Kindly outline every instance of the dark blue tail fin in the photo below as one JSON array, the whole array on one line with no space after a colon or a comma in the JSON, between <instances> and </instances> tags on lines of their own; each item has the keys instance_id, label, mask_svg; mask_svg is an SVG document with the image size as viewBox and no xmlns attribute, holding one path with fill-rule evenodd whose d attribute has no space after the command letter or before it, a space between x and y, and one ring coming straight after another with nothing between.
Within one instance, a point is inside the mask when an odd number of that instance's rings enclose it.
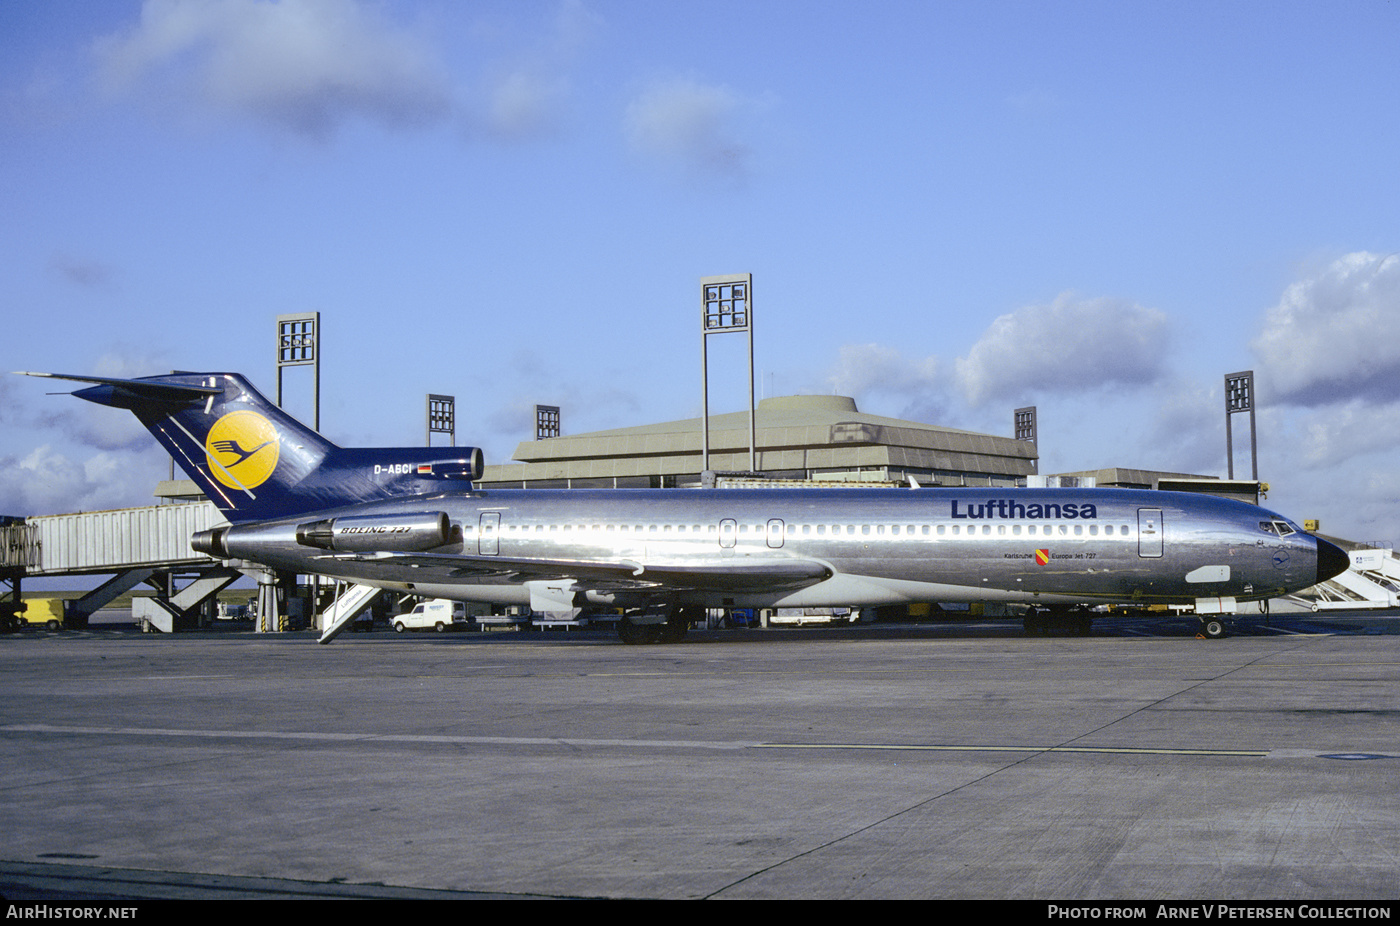
<instances>
[{"instance_id":1,"label":"dark blue tail fin","mask_svg":"<svg viewBox=\"0 0 1400 926\"><path fill-rule=\"evenodd\" d=\"M475 448L413 448L347 449L338 447L270 403L240 375L227 373L179 373L128 380L57 374L30 374L96 384L72 394L91 402L131 410L231 522L299 515L382 499L470 488L470 481L480 478L483 467L481 451Z\"/></svg>"}]
</instances>

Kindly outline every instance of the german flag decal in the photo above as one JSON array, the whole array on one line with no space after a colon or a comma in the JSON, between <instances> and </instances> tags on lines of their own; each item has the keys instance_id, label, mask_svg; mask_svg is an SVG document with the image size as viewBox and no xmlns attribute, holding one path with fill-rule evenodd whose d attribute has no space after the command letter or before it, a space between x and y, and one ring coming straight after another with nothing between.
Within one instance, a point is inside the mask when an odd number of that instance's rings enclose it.
<instances>
[{"instance_id":1,"label":"german flag decal","mask_svg":"<svg viewBox=\"0 0 1400 926\"><path fill-rule=\"evenodd\" d=\"M1048 565L1050 558L1049 549L1037 549L1035 552L1035 560L1038 565Z\"/></svg>"}]
</instances>

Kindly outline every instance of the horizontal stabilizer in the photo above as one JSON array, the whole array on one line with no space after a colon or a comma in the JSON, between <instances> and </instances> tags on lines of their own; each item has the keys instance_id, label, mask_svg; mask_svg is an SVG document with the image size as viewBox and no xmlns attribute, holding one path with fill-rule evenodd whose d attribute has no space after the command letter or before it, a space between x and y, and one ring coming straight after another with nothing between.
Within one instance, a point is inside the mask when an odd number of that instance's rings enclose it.
<instances>
[{"instance_id":1,"label":"horizontal stabilizer","mask_svg":"<svg viewBox=\"0 0 1400 926\"><path fill-rule=\"evenodd\" d=\"M19 375L50 378L94 384L93 388L81 390L73 394L90 401L121 408L131 408L140 403L183 404L204 400L222 393L221 387L200 386L139 379L125 379L91 376L22 371L14 371Z\"/></svg>"}]
</instances>

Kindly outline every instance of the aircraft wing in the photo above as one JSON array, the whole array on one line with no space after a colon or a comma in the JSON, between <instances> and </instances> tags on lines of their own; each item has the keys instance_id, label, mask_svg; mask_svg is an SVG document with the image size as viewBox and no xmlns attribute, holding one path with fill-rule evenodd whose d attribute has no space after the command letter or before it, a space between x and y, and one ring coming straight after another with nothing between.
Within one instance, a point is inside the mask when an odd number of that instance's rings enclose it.
<instances>
[{"instance_id":1,"label":"aircraft wing","mask_svg":"<svg viewBox=\"0 0 1400 926\"><path fill-rule=\"evenodd\" d=\"M571 579L581 586L595 589L616 588L663 588L675 590L742 591L779 591L805 587L825 580L833 574L832 567L812 559L744 556L689 558L683 564L645 564L627 559L614 562L557 560L488 555L376 552L368 553L333 553L319 559L345 562L372 563L386 567L411 568L453 579L492 579L523 583L532 581Z\"/></svg>"}]
</instances>

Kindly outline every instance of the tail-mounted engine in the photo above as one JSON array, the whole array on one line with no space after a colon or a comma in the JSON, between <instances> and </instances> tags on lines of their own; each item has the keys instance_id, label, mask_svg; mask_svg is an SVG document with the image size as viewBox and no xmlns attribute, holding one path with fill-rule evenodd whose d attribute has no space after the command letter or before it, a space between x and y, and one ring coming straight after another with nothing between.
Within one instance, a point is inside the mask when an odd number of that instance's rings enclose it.
<instances>
[{"instance_id":1,"label":"tail-mounted engine","mask_svg":"<svg viewBox=\"0 0 1400 926\"><path fill-rule=\"evenodd\" d=\"M400 552L424 551L449 543L452 536L450 519L444 511L394 516L373 515L365 516L349 516L308 522L298 525L295 534L298 544L332 551L355 552L389 551Z\"/></svg>"}]
</instances>

